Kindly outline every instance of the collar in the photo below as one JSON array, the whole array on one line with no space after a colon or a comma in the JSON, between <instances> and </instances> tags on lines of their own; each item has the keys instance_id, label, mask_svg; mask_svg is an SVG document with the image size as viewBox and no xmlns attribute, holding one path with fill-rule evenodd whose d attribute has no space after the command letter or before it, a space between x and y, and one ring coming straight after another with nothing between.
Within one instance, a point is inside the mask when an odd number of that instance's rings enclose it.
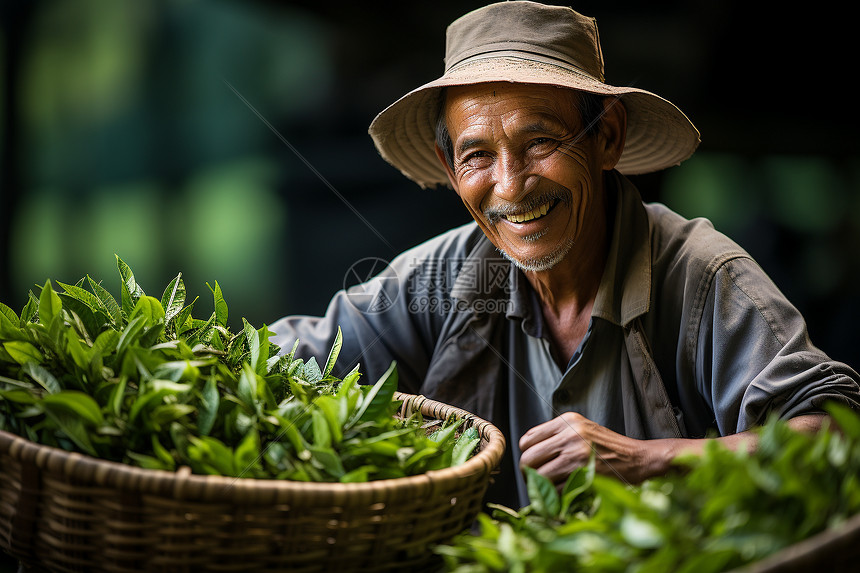
<instances>
[{"instance_id":1,"label":"collar","mask_svg":"<svg viewBox=\"0 0 860 573\"><path fill-rule=\"evenodd\" d=\"M614 189L616 194L616 209L611 241L603 274L592 312L592 317L599 317L618 325L625 327L633 320L650 310L651 286L651 259L650 228L646 211L637 189L627 178L613 171L607 179L607 190Z\"/></svg>"}]
</instances>

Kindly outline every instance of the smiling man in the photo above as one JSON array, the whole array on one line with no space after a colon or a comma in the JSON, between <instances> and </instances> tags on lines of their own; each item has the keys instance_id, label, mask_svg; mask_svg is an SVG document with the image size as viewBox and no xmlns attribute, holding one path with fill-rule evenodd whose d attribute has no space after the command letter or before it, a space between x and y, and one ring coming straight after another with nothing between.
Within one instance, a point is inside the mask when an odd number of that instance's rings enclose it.
<instances>
[{"instance_id":1,"label":"smiling man","mask_svg":"<svg viewBox=\"0 0 860 573\"><path fill-rule=\"evenodd\" d=\"M511 505L528 503L520 467L529 465L560 484L594 452L599 470L633 483L666 472L680 451L698 451L711 438L732 446L756 439L749 431L774 412L799 429L817 430L828 400L859 405L858 373L812 346L802 317L746 252L703 219L686 220L664 206L644 203L628 176L676 166L695 152L700 134L679 108L649 91L606 84L595 21L567 8L510 0L465 14L448 28L444 76L414 90L381 112L369 129L382 157L423 187L451 186L475 220L399 255L383 273L355 289L336 293L324 317L287 317L274 324L275 342L288 349L297 337L304 355L323 356L340 325L344 334L345 371L359 360L372 382L396 359L401 389L462 407L498 425L509 439L509 451L488 498Z\"/></svg>"}]
</instances>

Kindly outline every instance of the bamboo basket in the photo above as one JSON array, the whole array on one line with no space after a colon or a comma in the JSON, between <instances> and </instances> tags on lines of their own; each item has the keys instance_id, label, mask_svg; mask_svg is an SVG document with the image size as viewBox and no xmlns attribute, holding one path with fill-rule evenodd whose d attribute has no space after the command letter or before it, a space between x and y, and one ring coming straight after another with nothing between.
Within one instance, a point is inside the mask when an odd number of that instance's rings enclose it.
<instances>
[{"instance_id":1,"label":"bamboo basket","mask_svg":"<svg viewBox=\"0 0 860 573\"><path fill-rule=\"evenodd\" d=\"M415 395L397 394L404 417L419 410L426 419L465 418L464 427L475 426L482 438L477 453L463 465L409 477L352 484L300 482L194 475L186 468L173 472L143 469L41 445L0 430L0 547L29 569L66 572L191 571L319 572L324 571L429 571L441 566L431 548L469 527L479 512L492 470L498 465L505 448L504 436L495 426L463 410Z\"/></svg>"}]
</instances>

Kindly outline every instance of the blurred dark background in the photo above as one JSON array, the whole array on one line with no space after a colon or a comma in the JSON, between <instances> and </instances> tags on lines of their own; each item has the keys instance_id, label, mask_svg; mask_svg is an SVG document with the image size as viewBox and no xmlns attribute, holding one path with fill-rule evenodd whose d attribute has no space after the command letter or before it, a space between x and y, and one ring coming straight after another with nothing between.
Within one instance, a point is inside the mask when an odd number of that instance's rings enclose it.
<instances>
[{"instance_id":1,"label":"blurred dark background","mask_svg":"<svg viewBox=\"0 0 860 573\"><path fill-rule=\"evenodd\" d=\"M0 3L0 83L2 174L0 181L0 301L20 311L29 289L49 278L72 283L88 273L118 295L114 253L128 262L146 292L156 297L180 270L191 295L200 295L198 317L213 310L206 282L222 285L234 325L244 317L257 326L287 314L320 314L351 264L365 257L387 258L469 218L451 190L421 190L378 157L366 129L381 108L441 72L446 24L484 2L348 3L204 0L11 0ZM608 81L652 90L677 104L701 130L703 142L694 158L661 174L633 177L646 199L664 202L686 216L705 216L748 249L807 317L813 341L835 357L858 366L854 329L860 310L857 282L860 271L860 172L852 82L857 54L848 17L834 5L818 3L802 11L738 1L625 2L580 1L573 8L598 18Z\"/></svg>"}]
</instances>

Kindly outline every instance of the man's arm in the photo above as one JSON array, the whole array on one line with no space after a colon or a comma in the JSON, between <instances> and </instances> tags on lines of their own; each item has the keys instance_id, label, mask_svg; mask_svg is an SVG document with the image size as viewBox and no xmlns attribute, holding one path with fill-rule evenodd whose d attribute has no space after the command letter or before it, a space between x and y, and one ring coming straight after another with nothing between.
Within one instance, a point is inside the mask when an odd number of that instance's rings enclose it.
<instances>
[{"instance_id":1,"label":"man's arm","mask_svg":"<svg viewBox=\"0 0 860 573\"><path fill-rule=\"evenodd\" d=\"M694 439L690 438L671 438L640 440L624 436L597 424L574 412L567 412L526 432L518 442L522 453L520 465L532 467L558 485L562 486L571 472L588 463L592 450L596 453L596 467L598 472L608 475L613 475L628 483L639 483L650 478L664 475L671 469L672 461L681 454L701 454L707 442L714 440L733 450L744 444L748 449L755 449L759 437L752 430L715 438ZM806 414L787 420L789 427L801 432L817 432L821 427L827 415L821 414Z\"/></svg>"}]
</instances>

